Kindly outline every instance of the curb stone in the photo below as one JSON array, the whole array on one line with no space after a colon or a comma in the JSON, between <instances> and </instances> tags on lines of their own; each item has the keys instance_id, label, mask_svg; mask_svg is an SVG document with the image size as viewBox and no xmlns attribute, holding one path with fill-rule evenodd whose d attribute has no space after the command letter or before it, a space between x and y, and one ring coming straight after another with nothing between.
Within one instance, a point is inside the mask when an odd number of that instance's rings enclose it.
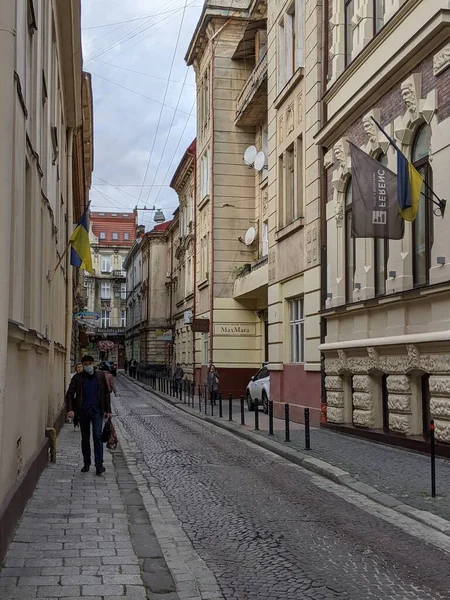
<instances>
[{"instance_id":1,"label":"curb stone","mask_svg":"<svg viewBox=\"0 0 450 600\"><path fill-rule=\"evenodd\" d=\"M350 473L319 459L313 458L304 452L284 446L278 442L263 437L228 421L220 421L191 409L178 400L173 399L126 375L120 374L128 380L165 402L199 419L207 422L236 435L278 455L285 459L321 476L361 494L375 502L409 517L450 537L450 522L428 511L417 509L400 501L396 498L356 479Z\"/></svg>"}]
</instances>

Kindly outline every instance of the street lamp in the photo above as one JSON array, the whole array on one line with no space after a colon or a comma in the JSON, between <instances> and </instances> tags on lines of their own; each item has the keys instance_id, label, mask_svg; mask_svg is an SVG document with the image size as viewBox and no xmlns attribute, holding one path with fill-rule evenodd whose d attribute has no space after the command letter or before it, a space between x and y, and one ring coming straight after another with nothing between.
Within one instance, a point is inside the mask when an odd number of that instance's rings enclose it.
<instances>
[{"instance_id":1,"label":"street lamp","mask_svg":"<svg viewBox=\"0 0 450 600\"><path fill-rule=\"evenodd\" d=\"M161 223L165 222L165 216L161 209L159 208L157 209L154 205L152 208L148 208L145 206L142 208L138 208L136 204L135 210L156 212L155 213L154 218L154 222L158 224Z\"/></svg>"}]
</instances>

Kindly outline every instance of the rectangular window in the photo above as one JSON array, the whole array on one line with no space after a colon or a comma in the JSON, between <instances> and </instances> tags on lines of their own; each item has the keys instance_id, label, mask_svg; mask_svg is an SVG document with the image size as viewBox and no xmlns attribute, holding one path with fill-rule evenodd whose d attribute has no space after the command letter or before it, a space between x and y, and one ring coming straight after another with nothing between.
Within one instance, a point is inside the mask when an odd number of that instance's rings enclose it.
<instances>
[{"instance_id":1,"label":"rectangular window","mask_svg":"<svg viewBox=\"0 0 450 600\"><path fill-rule=\"evenodd\" d=\"M304 212L303 185L303 141L301 136L297 139L296 164L296 169L297 197L295 205L296 207L296 217L300 217L304 216Z\"/></svg>"},{"instance_id":2,"label":"rectangular window","mask_svg":"<svg viewBox=\"0 0 450 600\"><path fill-rule=\"evenodd\" d=\"M203 337L203 364L209 364L209 334L204 332Z\"/></svg>"},{"instance_id":3,"label":"rectangular window","mask_svg":"<svg viewBox=\"0 0 450 600\"><path fill-rule=\"evenodd\" d=\"M346 67L350 64L352 60L353 42L353 32L352 19L354 15L355 11L355 5L354 0L345 0L345 65Z\"/></svg>"},{"instance_id":4,"label":"rectangular window","mask_svg":"<svg viewBox=\"0 0 450 600\"><path fill-rule=\"evenodd\" d=\"M278 91L280 92L284 87L287 80L286 75L286 50L285 29L284 20L281 20L278 26Z\"/></svg>"},{"instance_id":5,"label":"rectangular window","mask_svg":"<svg viewBox=\"0 0 450 600\"><path fill-rule=\"evenodd\" d=\"M385 0L373 0L374 14L374 36L380 31L384 24Z\"/></svg>"},{"instance_id":6,"label":"rectangular window","mask_svg":"<svg viewBox=\"0 0 450 600\"><path fill-rule=\"evenodd\" d=\"M282 154L278 161L278 206L279 224L279 228L282 228L284 225L284 158Z\"/></svg>"},{"instance_id":7,"label":"rectangular window","mask_svg":"<svg viewBox=\"0 0 450 600\"><path fill-rule=\"evenodd\" d=\"M126 231L123 235L123 239L126 241L130 240L129 239L129 235Z\"/></svg>"},{"instance_id":8,"label":"rectangular window","mask_svg":"<svg viewBox=\"0 0 450 600\"><path fill-rule=\"evenodd\" d=\"M375 288L375 296L385 295L386 291L387 266L389 249L389 244L387 239L374 239L374 266Z\"/></svg>"},{"instance_id":9,"label":"rectangular window","mask_svg":"<svg viewBox=\"0 0 450 600\"><path fill-rule=\"evenodd\" d=\"M304 363L304 313L303 298L296 298L289 301L290 334L290 363Z\"/></svg>"},{"instance_id":10,"label":"rectangular window","mask_svg":"<svg viewBox=\"0 0 450 600\"><path fill-rule=\"evenodd\" d=\"M286 211L287 223L292 222L297 216L295 197L295 172L294 149L292 145L286 152Z\"/></svg>"},{"instance_id":11,"label":"rectangular window","mask_svg":"<svg viewBox=\"0 0 450 600\"><path fill-rule=\"evenodd\" d=\"M110 299L111 297L111 291L110 282L101 282L101 299Z\"/></svg>"},{"instance_id":12,"label":"rectangular window","mask_svg":"<svg viewBox=\"0 0 450 600\"><path fill-rule=\"evenodd\" d=\"M109 328L110 326L110 312L106 310L102 310L101 313L101 324L102 328Z\"/></svg>"},{"instance_id":13,"label":"rectangular window","mask_svg":"<svg viewBox=\"0 0 450 600\"><path fill-rule=\"evenodd\" d=\"M268 235L268 222L266 221L267 222L263 222L262 235L262 257L264 257L268 255L269 244Z\"/></svg>"},{"instance_id":14,"label":"rectangular window","mask_svg":"<svg viewBox=\"0 0 450 600\"><path fill-rule=\"evenodd\" d=\"M201 196L202 200L209 195L210 187L209 178L210 174L209 163L209 148L203 155L201 159Z\"/></svg>"},{"instance_id":15,"label":"rectangular window","mask_svg":"<svg viewBox=\"0 0 450 600\"><path fill-rule=\"evenodd\" d=\"M188 295L192 290L192 259L193 258L189 257L186 264L186 269L185 290L185 295Z\"/></svg>"},{"instance_id":16,"label":"rectangular window","mask_svg":"<svg viewBox=\"0 0 450 600\"><path fill-rule=\"evenodd\" d=\"M292 77L296 70L296 62L297 64L296 55L296 46L297 42L296 37L296 22L295 3L291 5L291 6L287 13L288 25L288 32L289 38L288 42L287 73L287 82Z\"/></svg>"},{"instance_id":17,"label":"rectangular window","mask_svg":"<svg viewBox=\"0 0 450 600\"><path fill-rule=\"evenodd\" d=\"M114 232L112 234L112 239L114 240L118 240L118 233Z\"/></svg>"},{"instance_id":18,"label":"rectangular window","mask_svg":"<svg viewBox=\"0 0 450 600\"><path fill-rule=\"evenodd\" d=\"M209 76L209 69L207 69L204 77L203 84L203 107L204 111L203 118L203 125L207 122L209 118L210 108L210 99Z\"/></svg>"},{"instance_id":19,"label":"rectangular window","mask_svg":"<svg viewBox=\"0 0 450 600\"><path fill-rule=\"evenodd\" d=\"M104 232L100 232L100 233L99 239L101 240L105 240L106 238L106 233Z\"/></svg>"},{"instance_id":20,"label":"rectangular window","mask_svg":"<svg viewBox=\"0 0 450 600\"><path fill-rule=\"evenodd\" d=\"M121 300L126 300L126 283L121 283L121 285L120 290L121 290L120 294Z\"/></svg>"},{"instance_id":21,"label":"rectangular window","mask_svg":"<svg viewBox=\"0 0 450 600\"><path fill-rule=\"evenodd\" d=\"M265 158L265 163L264 167L261 171L261 181L267 178L268 174L268 123L266 122L261 129L261 149L264 154Z\"/></svg>"},{"instance_id":22,"label":"rectangular window","mask_svg":"<svg viewBox=\"0 0 450 600\"><path fill-rule=\"evenodd\" d=\"M127 322L126 314L126 310L122 310L121 313L121 327L126 327L126 320Z\"/></svg>"},{"instance_id":23,"label":"rectangular window","mask_svg":"<svg viewBox=\"0 0 450 600\"><path fill-rule=\"evenodd\" d=\"M101 256L101 272L103 273L107 273L111 272L111 263L110 256Z\"/></svg>"},{"instance_id":24,"label":"rectangular window","mask_svg":"<svg viewBox=\"0 0 450 600\"><path fill-rule=\"evenodd\" d=\"M202 237L201 241L200 256L200 269L201 281L208 279L209 273L209 233Z\"/></svg>"}]
</instances>

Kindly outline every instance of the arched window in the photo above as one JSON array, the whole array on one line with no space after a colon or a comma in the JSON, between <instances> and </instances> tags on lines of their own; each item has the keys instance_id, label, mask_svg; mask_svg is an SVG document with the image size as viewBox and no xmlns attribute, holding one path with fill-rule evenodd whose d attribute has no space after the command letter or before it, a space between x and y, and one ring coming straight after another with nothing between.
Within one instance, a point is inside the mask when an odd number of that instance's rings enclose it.
<instances>
[{"instance_id":1,"label":"arched window","mask_svg":"<svg viewBox=\"0 0 450 600\"><path fill-rule=\"evenodd\" d=\"M389 243L388 239L375 238L374 241L374 280L375 296L385 295L386 291L387 263L389 252ZM386 154L380 154L377 159L383 166L388 167L388 158Z\"/></svg>"},{"instance_id":2,"label":"arched window","mask_svg":"<svg viewBox=\"0 0 450 600\"><path fill-rule=\"evenodd\" d=\"M428 199L429 193L423 184L417 215L412 228L412 249L413 271L413 280L414 286L421 286L429 283L429 275L431 251L433 243L433 221L432 202ZM431 127L425 123L418 131L414 140L412 152L412 161L415 167L429 186L432 186L432 172L429 160L429 152L431 137Z\"/></svg>"},{"instance_id":3,"label":"arched window","mask_svg":"<svg viewBox=\"0 0 450 600\"><path fill-rule=\"evenodd\" d=\"M355 279L355 271L356 265L355 258L356 254L355 249L355 238L351 237L352 223L352 182L349 178L345 193L345 252L346 296L346 302L349 302L353 300L353 294Z\"/></svg>"}]
</instances>

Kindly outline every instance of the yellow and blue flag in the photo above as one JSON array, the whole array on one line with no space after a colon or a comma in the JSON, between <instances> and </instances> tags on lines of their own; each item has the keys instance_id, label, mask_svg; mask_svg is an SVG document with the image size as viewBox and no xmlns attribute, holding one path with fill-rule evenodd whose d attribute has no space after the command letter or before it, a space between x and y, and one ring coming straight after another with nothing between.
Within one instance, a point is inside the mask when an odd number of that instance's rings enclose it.
<instances>
[{"instance_id":1,"label":"yellow and blue flag","mask_svg":"<svg viewBox=\"0 0 450 600\"><path fill-rule=\"evenodd\" d=\"M418 209L421 192L423 184L423 178L420 174L402 152L392 138L388 135L377 121L372 118L376 125L394 148L397 154L397 199L399 206L400 214L403 219L407 221L414 221L416 217Z\"/></svg>"},{"instance_id":2,"label":"yellow and blue flag","mask_svg":"<svg viewBox=\"0 0 450 600\"><path fill-rule=\"evenodd\" d=\"M81 268L93 275L94 273L92 263L91 250L89 240L88 224L87 215L88 208L87 206L68 243L71 245L71 265L78 268Z\"/></svg>"}]
</instances>

